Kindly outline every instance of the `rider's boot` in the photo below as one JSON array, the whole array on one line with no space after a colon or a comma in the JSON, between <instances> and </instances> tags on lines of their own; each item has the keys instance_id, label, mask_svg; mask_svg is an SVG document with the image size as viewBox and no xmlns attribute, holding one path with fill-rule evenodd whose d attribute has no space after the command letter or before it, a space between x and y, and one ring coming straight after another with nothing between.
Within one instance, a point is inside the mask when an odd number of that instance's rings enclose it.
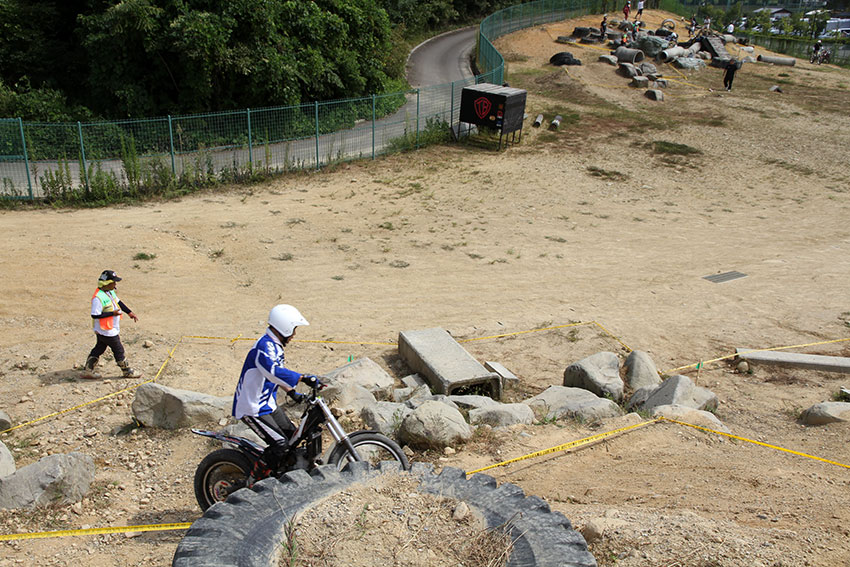
<instances>
[{"instance_id":1,"label":"rider's boot","mask_svg":"<svg viewBox=\"0 0 850 567\"><path fill-rule=\"evenodd\" d=\"M141 374L130 367L128 362L126 360L116 361L116 364L121 368L123 377L130 378L135 378L140 376Z\"/></svg>"},{"instance_id":2,"label":"rider's boot","mask_svg":"<svg viewBox=\"0 0 850 567\"><path fill-rule=\"evenodd\" d=\"M99 378L99 375L95 372L95 368L99 360L99 357L94 356L90 356L87 358L81 377L90 379Z\"/></svg>"}]
</instances>

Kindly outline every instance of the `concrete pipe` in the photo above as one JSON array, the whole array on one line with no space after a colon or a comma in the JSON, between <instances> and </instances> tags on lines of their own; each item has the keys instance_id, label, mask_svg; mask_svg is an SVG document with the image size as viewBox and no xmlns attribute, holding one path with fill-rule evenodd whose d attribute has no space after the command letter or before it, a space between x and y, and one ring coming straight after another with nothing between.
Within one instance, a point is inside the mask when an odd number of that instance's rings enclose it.
<instances>
[{"instance_id":1,"label":"concrete pipe","mask_svg":"<svg viewBox=\"0 0 850 567\"><path fill-rule=\"evenodd\" d=\"M795 58L788 57L768 56L762 55L758 55L757 61L777 65L790 66L794 66L796 62Z\"/></svg>"},{"instance_id":2,"label":"concrete pipe","mask_svg":"<svg viewBox=\"0 0 850 567\"><path fill-rule=\"evenodd\" d=\"M658 58L663 61L666 62L672 61L674 58L685 56L687 52L685 48L678 46L668 48L659 52Z\"/></svg>"},{"instance_id":3,"label":"concrete pipe","mask_svg":"<svg viewBox=\"0 0 850 567\"><path fill-rule=\"evenodd\" d=\"M533 127L537 127L541 126L543 119L543 114L538 114L533 124Z\"/></svg>"},{"instance_id":4,"label":"concrete pipe","mask_svg":"<svg viewBox=\"0 0 850 567\"><path fill-rule=\"evenodd\" d=\"M635 63L643 61L644 57L644 52L638 49L633 49L620 46L614 52L614 54L617 58L619 62L624 62Z\"/></svg>"},{"instance_id":5,"label":"concrete pipe","mask_svg":"<svg viewBox=\"0 0 850 567\"><path fill-rule=\"evenodd\" d=\"M550 130L554 130L558 129L559 126L562 119L562 115L556 115L554 119L552 121L549 126Z\"/></svg>"}]
</instances>

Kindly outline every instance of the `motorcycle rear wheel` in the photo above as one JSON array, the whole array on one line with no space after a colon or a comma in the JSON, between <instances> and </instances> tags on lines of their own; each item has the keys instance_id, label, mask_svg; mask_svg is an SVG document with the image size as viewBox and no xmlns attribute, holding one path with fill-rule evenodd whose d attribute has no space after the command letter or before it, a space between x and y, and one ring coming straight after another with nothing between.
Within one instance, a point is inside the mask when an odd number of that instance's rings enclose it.
<instances>
[{"instance_id":1,"label":"motorcycle rear wheel","mask_svg":"<svg viewBox=\"0 0 850 567\"><path fill-rule=\"evenodd\" d=\"M376 432L364 431L358 431L349 436L351 443L362 459L370 464L373 468L379 466L382 461L398 461L401 470L409 470L410 466L406 456L399 445L384 435ZM339 443L333 449L328 459L328 464L335 466L337 470L342 470L346 464L355 460L344 443Z\"/></svg>"},{"instance_id":2,"label":"motorcycle rear wheel","mask_svg":"<svg viewBox=\"0 0 850 567\"><path fill-rule=\"evenodd\" d=\"M219 449L206 456L201 462L196 470L194 481L195 496L202 511L206 511L209 507L218 502L224 501L231 494L237 490L247 486L247 481L252 469L252 464L249 458L240 451L232 449Z\"/></svg>"}]
</instances>

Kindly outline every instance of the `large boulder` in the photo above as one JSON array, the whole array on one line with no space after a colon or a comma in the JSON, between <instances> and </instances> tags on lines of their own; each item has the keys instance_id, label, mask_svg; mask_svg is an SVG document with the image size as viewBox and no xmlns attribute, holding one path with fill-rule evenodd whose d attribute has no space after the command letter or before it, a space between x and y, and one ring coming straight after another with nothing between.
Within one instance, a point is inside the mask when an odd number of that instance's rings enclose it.
<instances>
[{"instance_id":1,"label":"large boulder","mask_svg":"<svg viewBox=\"0 0 850 567\"><path fill-rule=\"evenodd\" d=\"M473 429L467 424L459 410L439 401L431 400L425 402L410 413L402 422L399 432L399 437L401 441L413 447L426 448L438 448L453 445L467 441L472 437Z\"/></svg>"},{"instance_id":2,"label":"large boulder","mask_svg":"<svg viewBox=\"0 0 850 567\"><path fill-rule=\"evenodd\" d=\"M599 396L607 396L618 403L623 399L624 384L619 375L619 357L613 352L599 352L570 365L564 372L563 386L570 387L584 388Z\"/></svg>"},{"instance_id":3,"label":"large boulder","mask_svg":"<svg viewBox=\"0 0 850 567\"><path fill-rule=\"evenodd\" d=\"M730 431L715 415L707 411L699 410L690 407L673 404L669 405L663 405L654 407L651 415L654 417L662 417L726 433L730 433Z\"/></svg>"},{"instance_id":4,"label":"large boulder","mask_svg":"<svg viewBox=\"0 0 850 567\"><path fill-rule=\"evenodd\" d=\"M403 421L413 410L403 403L396 403L385 401L380 401L362 408L360 415L361 419L367 428L375 430L389 437L394 438L396 437Z\"/></svg>"},{"instance_id":5,"label":"large boulder","mask_svg":"<svg viewBox=\"0 0 850 567\"><path fill-rule=\"evenodd\" d=\"M378 398L389 397L395 385L395 380L381 367L369 358L361 358L323 375L322 379L330 385L352 384L361 386L369 391Z\"/></svg>"},{"instance_id":6,"label":"large boulder","mask_svg":"<svg viewBox=\"0 0 850 567\"><path fill-rule=\"evenodd\" d=\"M3 442L0 442L0 478L8 476L12 474L16 471L16 467L14 457Z\"/></svg>"},{"instance_id":7,"label":"large boulder","mask_svg":"<svg viewBox=\"0 0 850 567\"><path fill-rule=\"evenodd\" d=\"M344 412L351 412L359 414L364 407L375 404L377 400L370 390L358 384L338 383L328 387L322 392L322 396L337 409Z\"/></svg>"},{"instance_id":8,"label":"large boulder","mask_svg":"<svg viewBox=\"0 0 850 567\"><path fill-rule=\"evenodd\" d=\"M662 381L658 373L657 368L652 359L646 352L635 350L629 354L624 363L626 381L629 387L634 391L648 387L656 388Z\"/></svg>"},{"instance_id":9,"label":"large boulder","mask_svg":"<svg viewBox=\"0 0 850 567\"><path fill-rule=\"evenodd\" d=\"M640 406L646 411L662 405L679 405L701 410L716 410L718 403L718 397L708 389L697 386L685 375L675 375L663 381L646 399ZM632 405L636 407L637 403Z\"/></svg>"},{"instance_id":10,"label":"large boulder","mask_svg":"<svg viewBox=\"0 0 850 567\"><path fill-rule=\"evenodd\" d=\"M802 423L809 425L823 425L828 423L850 421L850 403L846 402L823 402L814 405L803 411L800 418Z\"/></svg>"},{"instance_id":11,"label":"large boulder","mask_svg":"<svg viewBox=\"0 0 850 567\"><path fill-rule=\"evenodd\" d=\"M623 415L623 410L610 399L601 398L586 389L558 386L552 386L543 392L524 402L542 419L574 418L583 421L592 421Z\"/></svg>"},{"instance_id":12,"label":"large boulder","mask_svg":"<svg viewBox=\"0 0 850 567\"><path fill-rule=\"evenodd\" d=\"M470 425L488 425L492 427L501 427L519 424L529 425L534 422L534 415L533 411L527 404L517 403L501 404L474 409L469 412Z\"/></svg>"},{"instance_id":13,"label":"large boulder","mask_svg":"<svg viewBox=\"0 0 850 567\"><path fill-rule=\"evenodd\" d=\"M212 396L191 391L171 388L152 382L143 384L137 388L135 398L132 404L132 411L137 420L145 426L167 429L175 429L206 424L228 418L231 414L233 398Z\"/></svg>"},{"instance_id":14,"label":"large boulder","mask_svg":"<svg viewBox=\"0 0 850 567\"><path fill-rule=\"evenodd\" d=\"M11 509L45 507L55 503L64 504L78 502L85 497L95 476L95 465L92 457L77 452L66 454L56 454L45 457L37 462L17 470L12 474L0 479L0 508Z\"/></svg>"},{"instance_id":15,"label":"large boulder","mask_svg":"<svg viewBox=\"0 0 850 567\"><path fill-rule=\"evenodd\" d=\"M662 37L640 34L635 43L635 47L643 51L646 56L650 58L656 57L662 50L666 49L668 45L668 41Z\"/></svg>"}]
</instances>

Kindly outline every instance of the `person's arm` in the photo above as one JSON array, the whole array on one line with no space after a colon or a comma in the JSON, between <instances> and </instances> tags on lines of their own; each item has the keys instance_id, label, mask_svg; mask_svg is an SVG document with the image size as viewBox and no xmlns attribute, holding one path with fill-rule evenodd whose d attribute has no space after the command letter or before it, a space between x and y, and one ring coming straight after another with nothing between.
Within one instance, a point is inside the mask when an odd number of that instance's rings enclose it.
<instances>
[{"instance_id":1,"label":"person's arm","mask_svg":"<svg viewBox=\"0 0 850 567\"><path fill-rule=\"evenodd\" d=\"M122 311L128 315L132 320L137 321L138 321L138 318L132 310L121 301L119 299L118 304L121 310Z\"/></svg>"},{"instance_id":2,"label":"person's arm","mask_svg":"<svg viewBox=\"0 0 850 567\"><path fill-rule=\"evenodd\" d=\"M91 317L94 319L99 319L113 316L113 313L109 312L103 312L103 308L100 300L96 297L93 297L91 305Z\"/></svg>"},{"instance_id":3,"label":"person's arm","mask_svg":"<svg viewBox=\"0 0 850 567\"><path fill-rule=\"evenodd\" d=\"M296 386L301 377L301 374L292 370L285 368L274 355L275 354L263 349L258 349L256 361L256 366L262 370L264 376L270 381L280 386L283 386L285 391L288 391ZM269 344L268 349L274 348Z\"/></svg>"}]
</instances>

